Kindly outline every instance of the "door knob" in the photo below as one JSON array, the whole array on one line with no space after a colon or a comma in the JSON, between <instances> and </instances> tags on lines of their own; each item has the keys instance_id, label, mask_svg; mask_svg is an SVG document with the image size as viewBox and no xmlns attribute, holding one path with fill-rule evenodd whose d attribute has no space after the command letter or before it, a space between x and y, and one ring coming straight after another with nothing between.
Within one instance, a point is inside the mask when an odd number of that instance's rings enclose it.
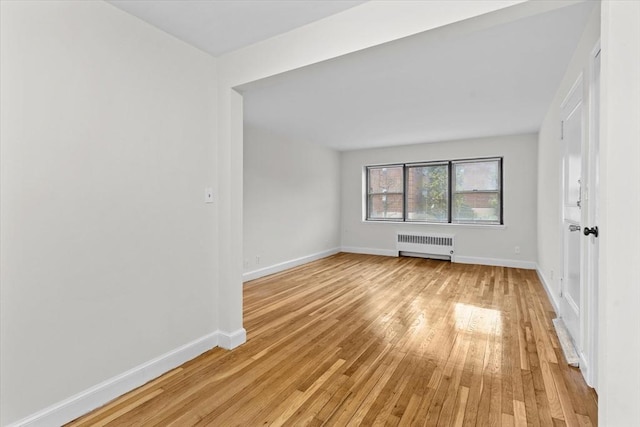
<instances>
[{"instance_id":1,"label":"door knob","mask_svg":"<svg viewBox=\"0 0 640 427\"><path fill-rule=\"evenodd\" d=\"M599 233L598 228L599 227L595 226L591 228L585 227L583 231L584 235L587 236L590 234L592 234L595 236L593 237L598 237Z\"/></svg>"}]
</instances>

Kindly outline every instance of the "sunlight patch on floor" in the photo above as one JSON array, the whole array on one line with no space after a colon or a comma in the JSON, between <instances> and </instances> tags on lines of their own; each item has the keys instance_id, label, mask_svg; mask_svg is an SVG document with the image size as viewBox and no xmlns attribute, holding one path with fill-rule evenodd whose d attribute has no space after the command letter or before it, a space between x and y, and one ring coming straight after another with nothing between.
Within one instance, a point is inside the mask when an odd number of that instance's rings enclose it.
<instances>
[{"instance_id":1,"label":"sunlight patch on floor","mask_svg":"<svg viewBox=\"0 0 640 427\"><path fill-rule=\"evenodd\" d=\"M502 332L502 315L499 310L489 309L462 303L456 303L454 307L454 313L457 330L471 330L487 334L493 334L500 335Z\"/></svg>"}]
</instances>

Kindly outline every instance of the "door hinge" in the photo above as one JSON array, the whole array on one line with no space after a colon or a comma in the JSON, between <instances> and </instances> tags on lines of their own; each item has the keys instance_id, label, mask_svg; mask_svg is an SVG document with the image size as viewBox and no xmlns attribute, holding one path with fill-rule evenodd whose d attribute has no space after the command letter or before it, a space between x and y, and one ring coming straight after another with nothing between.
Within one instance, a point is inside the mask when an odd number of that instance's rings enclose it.
<instances>
[{"instance_id":1,"label":"door hinge","mask_svg":"<svg viewBox=\"0 0 640 427\"><path fill-rule=\"evenodd\" d=\"M561 140L565 139L564 138L564 121L561 121Z\"/></svg>"}]
</instances>

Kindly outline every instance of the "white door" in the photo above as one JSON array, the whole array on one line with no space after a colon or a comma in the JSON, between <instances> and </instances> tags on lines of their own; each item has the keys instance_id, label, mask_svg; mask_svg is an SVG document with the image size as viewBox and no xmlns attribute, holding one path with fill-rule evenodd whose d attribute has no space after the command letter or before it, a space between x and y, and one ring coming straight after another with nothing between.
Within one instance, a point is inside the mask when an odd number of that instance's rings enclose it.
<instances>
[{"instance_id":1,"label":"white door","mask_svg":"<svg viewBox=\"0 0 640 427\"><path fill-rule=\"evenodd\" d=\"M583 289L582 270L582 226L581 228L583 203L582 196L582 186L583 178L582 173L583 117L583 88L582 75L578 80L562 104L562 139L564 151L563 162L563 172L564 176L562 221L563 227L563 256L564 260L560 304L560 314L574 342L576 349L580 354L582 346L581 322Z\"/></svg>"},{"instance_id":2,"label":"white door","mask_svg":"<svg viewBox=\"0 0 640 427\"><path fill-rule=\"evenodd\" d=\"M596 387L598 300L598 225L599 103L599 81L600 57L598 48L592 58L589 86L589 104L583 103L583 79L581 74L561 106L562 112L563 173L562 231L563 243L563 274L561 287L560 314L570 334L580 358L580 367L589 385Z\"/></svg>"}]
</instances>

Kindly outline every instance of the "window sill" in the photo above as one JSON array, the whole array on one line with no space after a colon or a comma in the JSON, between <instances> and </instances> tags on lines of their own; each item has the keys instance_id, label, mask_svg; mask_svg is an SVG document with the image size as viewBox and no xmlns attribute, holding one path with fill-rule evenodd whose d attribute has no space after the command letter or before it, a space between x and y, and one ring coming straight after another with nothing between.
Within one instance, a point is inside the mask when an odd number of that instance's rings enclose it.
<instances>
[{"instance_id":1,"label":"window sill","mask_svg":"<svg viewBox=\"0 0 640 427\"><path fill-rule=\"evenodd\" d=\"M505 229L508 227L503 224L477 224L455 223L439 223L427 222L411 221L409 222L405 221L379 220L381 221L371 220L363 220L360 222L370 224L392 224L415 225L424 226L445 227L468 228L474 228L497 229Z\"/></svg>"}]
</instances>

